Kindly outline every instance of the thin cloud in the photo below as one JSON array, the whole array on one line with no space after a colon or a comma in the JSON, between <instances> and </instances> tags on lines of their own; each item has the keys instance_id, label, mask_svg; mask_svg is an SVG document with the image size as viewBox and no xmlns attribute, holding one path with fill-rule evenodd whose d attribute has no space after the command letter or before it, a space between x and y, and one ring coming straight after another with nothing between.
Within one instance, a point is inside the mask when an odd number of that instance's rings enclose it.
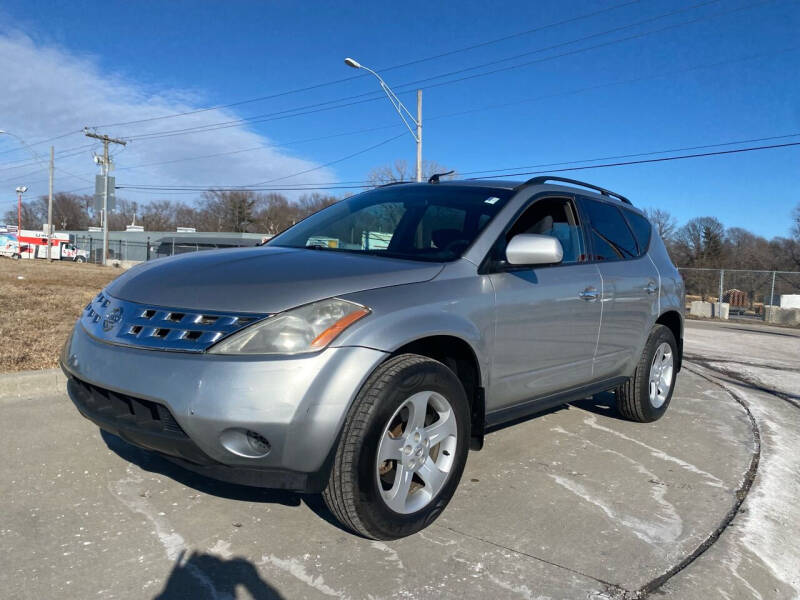
<instances>
[{"instance_id":1,"label":"thin cloud","mask_svg":"<svg viewBox=\"0 0 800 600\"><path fill-rule=\"evenodd\" d=\"M92 142L78 132L84 125L130 121L200 108L202 104L192 90L168 90L154 93L147 85L103 71L92 57L78 55L60 47L38 43L22 32L0 34L0 71L3 75L3 92L0 96L0 128L17 134L30 143L72 131L73 135L54 141L56 153L56 191L65 191L89 186L95 172L91 157L92 147L61 160L57 153ZM117 166L149 165L138 169L119 170L116 184L213 185L241 185L256 181L281 179L283 183L316 183L336 181L335 173L326 168L310 171L321 164L294 156L273 147L267 137L243 128L231 128L208 134L195 134L130 143L126 148L114 148ZM22 183L30 186L29 197L47 194L47 173L43 167L37 175L29 153L20 150L0 155L0 201L0 211L8 209L9 197L4 191ZM231 110L211 110L178 119L180 126L191 127L240 118ZM175 160L259 147L263 148L233 155L181 162ZM151 126L128 131L123 128L103 132L118 136L158 129L158 121ZM0 153L16 148L18 142L0 134ZM124 195L133 200L145 202L160 196L126 191ZM48 143L33 148L43 157L49 152ZM164 193L163 198L189 199L193 196L170 196ZM282 179L299 172L307 172L302 177ZM7 169L10 163L19 163L18 167ZM85 178L74 178L66 172Z\"/></svg>"}]
</instances>

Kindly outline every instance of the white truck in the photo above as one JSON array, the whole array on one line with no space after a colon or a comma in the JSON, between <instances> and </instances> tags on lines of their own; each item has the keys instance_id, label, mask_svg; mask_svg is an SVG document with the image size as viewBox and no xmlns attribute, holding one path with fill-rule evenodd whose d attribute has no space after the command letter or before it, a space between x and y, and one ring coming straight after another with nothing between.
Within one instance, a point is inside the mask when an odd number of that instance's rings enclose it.
<instances>
[{"instance_id":1,"label":"white truck","mask_svg":"<svg viewBox=\"0 0 800 600\"><path fill-rule=\"evenodd\" d=\"M48 235L41 231L23 230L18 233L14 232L0 232L0 255L16 259L25 258L36 258L47 259L47 253ZM58 260L66 260L76 262L86 262L88 258L88 252L77 248L70 242L69 235L64 233L53 233L50 241L51 245L51 258Z\"/></svg>"}]
</instances>

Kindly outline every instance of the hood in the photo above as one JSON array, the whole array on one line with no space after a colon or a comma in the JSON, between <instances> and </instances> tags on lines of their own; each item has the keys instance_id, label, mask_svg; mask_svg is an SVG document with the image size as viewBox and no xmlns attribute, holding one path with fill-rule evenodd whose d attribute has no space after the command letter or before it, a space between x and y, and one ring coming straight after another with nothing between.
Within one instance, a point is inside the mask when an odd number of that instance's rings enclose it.
<instances>
[{"instance_id":1,"label":"hood","mask_svg":"<svg viewBox=\"0 0 800 600\"><path fill-rule=\"evenodd\" d=\"M140 264L113 281L106 289L110 295L123 300L163 307L215 311L274 313L314 301L370 289L414 283L430 280L442 270L443 264L401 260L342 252L273 247L257 247L196 252Z\"/></svg>"}]
</instances>

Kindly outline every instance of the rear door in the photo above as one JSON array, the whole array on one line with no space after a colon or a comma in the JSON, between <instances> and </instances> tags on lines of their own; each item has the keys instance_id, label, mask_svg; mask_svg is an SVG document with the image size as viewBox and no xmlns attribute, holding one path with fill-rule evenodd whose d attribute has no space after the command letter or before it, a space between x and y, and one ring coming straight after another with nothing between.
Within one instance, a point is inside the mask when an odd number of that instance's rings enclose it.
<instances>
[{"instance_id":1,"label":"rear door","mask_svg":"<svg viewBox=\"0 0 800 600\"><path fill-rule=\"evenodd\" d=\"M531 267L498 268L489 275L496 294L495 338L490 392L487 396L491 411L580 386L589 382L592 377L593 358L600 324L600 304L601 282L597 266L589 263L583 232L573 197L549 197L537 198L522 212L493 248L493 257L497 260L505 259L505 245L515 235L521 233L536 233L558 237L565 254L560 264Z\"/></svg>"},{"instance_id":2,"label":"rear door","mask_svg":"<svg viewBox=\"0 0 800 600\"><path fill-rule=\"evenodd\" d=\"M629 374L640 355L652 324L657 317L659 278L658 272L646 253L646 247L640 247L618 203L584 197L580 199L580 206L589 241L590 260L597 265L602 279L601 326L594 363L593 375L596 380Z\"/></svg>"}]
</instances>

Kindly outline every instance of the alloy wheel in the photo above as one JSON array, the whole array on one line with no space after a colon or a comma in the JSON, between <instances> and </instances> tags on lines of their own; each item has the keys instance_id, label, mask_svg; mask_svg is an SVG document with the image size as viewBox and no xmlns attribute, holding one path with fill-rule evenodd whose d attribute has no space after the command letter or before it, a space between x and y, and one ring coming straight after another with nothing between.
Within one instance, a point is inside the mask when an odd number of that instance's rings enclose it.
<instances>
[{"instance_id":1,"label":"alloy wheel","mask_svg":"<svg viewBox=\"0 0 800 600\"><path fill-rule=\"evenodd\" d=\"M454 465L458 437L455 412L447 399L441 394L431 391L424 391L414 394L404 401L388 421L381 436L376 459L376 472L378 488L385 503L393 511L402 514L409 514L420 510L429 504L443 488Z\"/></svg>"}]
</instances>

